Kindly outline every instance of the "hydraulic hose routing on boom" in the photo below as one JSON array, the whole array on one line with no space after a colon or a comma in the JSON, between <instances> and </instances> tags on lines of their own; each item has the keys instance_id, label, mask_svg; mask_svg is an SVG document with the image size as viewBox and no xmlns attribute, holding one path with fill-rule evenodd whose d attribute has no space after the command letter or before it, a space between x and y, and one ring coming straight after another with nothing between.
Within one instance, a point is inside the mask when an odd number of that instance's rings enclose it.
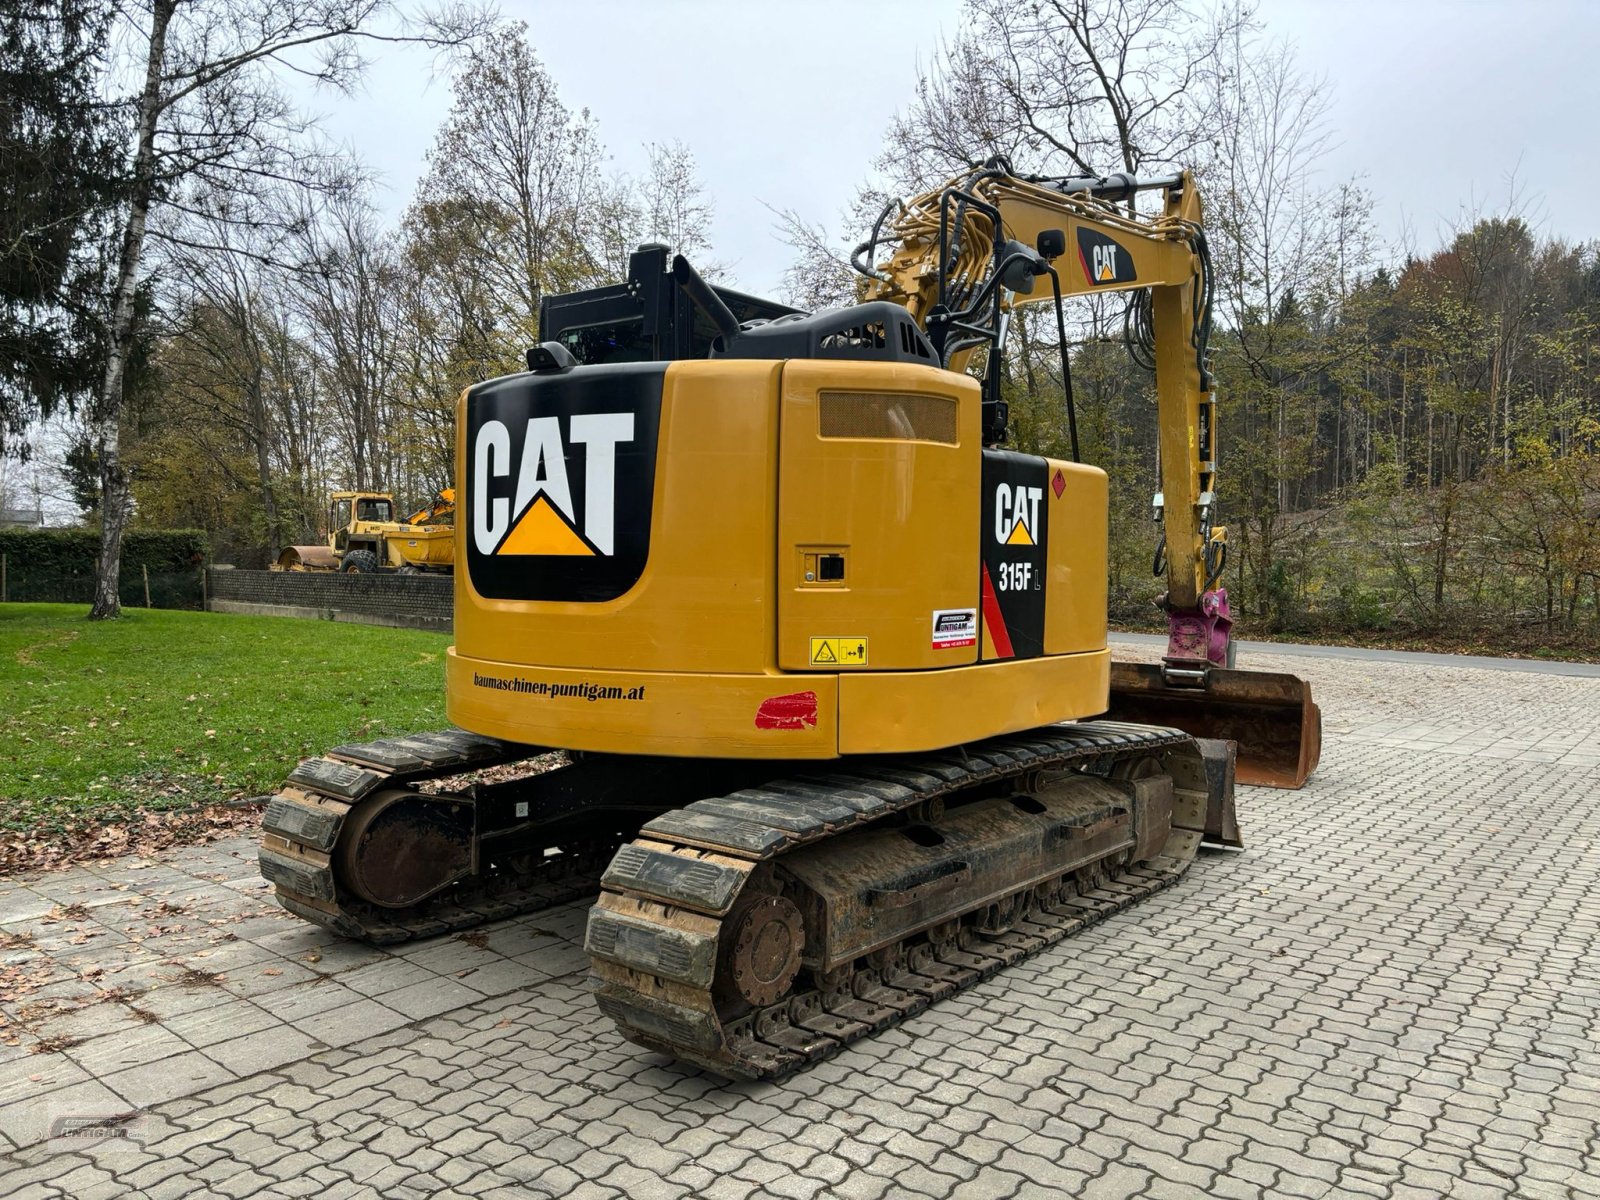
<instances>
[{"instance_id":1,"label":"hydraulic hose routing on boom","mask_svg":"<svg viewBox=\"0 0 1600 1200\"><path fill-rule=\"evenodd\" d=\"M1153 178L1021 175L999 156L908 201L888 204L851 261L865 277L864 296L899 303L923 326L949 369L966 372L980 348L990 356L983 372L986 445L1007 441L1009 413L1001 395L999 362L1012 309L1049 299L1055 304L1070 452L1081 461L1063 306L1066 297L1118 291L1129 294L1125 337L1133 360L1156 374L1159 482L1152 501L1160 531L1155 563L1167 586L1160 602L1168 617L1168 646L1160 669L1118 664L1112 715L1177 722L1172 710L1203 706L1208 737L1240 732L1242 780L1303 782L1318 756L1320 716L1307 698L1295 703L1276 682L1260 691L1253 673L1231 670L1231 611L1222 578L1227 556L1227 529L1218 521L1216 405L1208 354L1214 301L1214 275L1196 182L1188 171ZM1277 737L1269 762L1250 750L1265 740L1254 726L1284 718L1287 706L1298 730L1292 750ZM1128 203L1152 191L1163 196L1160 215L1141 217ZM1048 274L1052 291L1034 291L1034 277Z\"/></svg>"}]
</instances>

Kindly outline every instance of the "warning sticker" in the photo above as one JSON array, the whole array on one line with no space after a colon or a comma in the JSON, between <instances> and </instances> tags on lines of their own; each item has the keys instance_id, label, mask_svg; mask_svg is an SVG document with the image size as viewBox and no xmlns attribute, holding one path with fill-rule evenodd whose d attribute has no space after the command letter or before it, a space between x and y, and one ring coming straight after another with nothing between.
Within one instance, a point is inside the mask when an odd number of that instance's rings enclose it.
<instances>
[{"instance_id":1,"label":"warning sticker","mask_svg":"<svg viewBox=\"0 0 1600 1200\"><path fill-rule=\"evenodd\" d=\"M976 645L977 635L977 609L962 609L958 610L935 610L932 614L932 629L931 644L934 649L956 648Z\"/></svg>"},{"instance_id":2,"label":"warning sticker","mask_svg":"<svg viewBox=\"0 0 1600 1200\"><path fill-rule=\"evenodd\" d=\"M866 637L811 637L810 642L810 661L812 666L865 666L868 662L868 643Z\"/></svg>"}]
</instances>

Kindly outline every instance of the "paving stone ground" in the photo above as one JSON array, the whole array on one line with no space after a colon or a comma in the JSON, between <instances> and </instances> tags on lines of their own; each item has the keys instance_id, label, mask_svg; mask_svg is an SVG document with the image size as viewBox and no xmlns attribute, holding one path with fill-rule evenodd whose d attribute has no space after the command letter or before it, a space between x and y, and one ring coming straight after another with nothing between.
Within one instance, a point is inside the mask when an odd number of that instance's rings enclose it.
<instances>
[{"instance_id":1,"label":"paving stone ground","mask_svg":"<svg viewBox=\"0 0 1600 1200\"><path fill-rule=\"evenodd\" d=\"M0 1044L0 1194L8 1197L373 1196L877 1197L1144 1196L1600 1197L1600 679L1341 659L1256 656L1251 664L1311 678L1327 719L1322 770L1301 793L1241 789L1246 852L1207 851L1180 885L800 1075L775 1084L732 1085L625 1044L591 1006L580 949L584 905L570 905L469 935L384 951L334 942L273 908L244 839L0 883L0 1004L13 1045ZM123 1137L70 1137L72 1123L99 1119Z\"/></svg>"}]
</instances>

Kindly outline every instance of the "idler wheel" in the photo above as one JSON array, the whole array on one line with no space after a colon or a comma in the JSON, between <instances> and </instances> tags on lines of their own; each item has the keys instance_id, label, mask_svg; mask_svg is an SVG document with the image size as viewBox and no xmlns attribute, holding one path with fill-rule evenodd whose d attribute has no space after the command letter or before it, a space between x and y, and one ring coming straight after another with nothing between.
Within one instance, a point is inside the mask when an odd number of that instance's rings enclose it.
<instances>
[{"instance_id":1,"label":"idler wheel","mask_svg":"<svg viewBox=\"0 0 1600 1200\"><path fill-rule=\"evenodd\" d=\"M728 967L735 990L750 1004L759 1007L774 1003L790 990L800 968L804 937L802 918L796 905L784 896L768 895L757 899L733 922Z\"/></svg>"},{"instance_id":2,"label":"idler wheel","mask_svg":"<svg viewBox=\"0 0 1600 1200\"><path fill-rule=\"evenodd\" d=\"M335 853L339 884L359 898L381 907L404 908L428 898L469 873L472 865L472 815L470 805L459 799L390 788L365 799L347 816Z\"/></svg>"}]
</instances>

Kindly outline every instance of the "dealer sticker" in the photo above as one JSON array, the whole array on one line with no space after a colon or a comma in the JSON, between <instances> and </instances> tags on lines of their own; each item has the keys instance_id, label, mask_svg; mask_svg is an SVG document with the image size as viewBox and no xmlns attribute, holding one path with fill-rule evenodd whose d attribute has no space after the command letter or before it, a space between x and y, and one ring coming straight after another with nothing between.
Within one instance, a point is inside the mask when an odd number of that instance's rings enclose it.
<instances>
[{"instance_id":1,"label":"dealer sticker","mask_svg":"<svg viewBox=\"0 0 1600 1200\"><path fill-rule=\"evenodd\" d=\"M941 649L974 646L977 639L977 609L971 608L956 610L934 610L932 614L932 648Z\"/></svg>"}]
</instances>

